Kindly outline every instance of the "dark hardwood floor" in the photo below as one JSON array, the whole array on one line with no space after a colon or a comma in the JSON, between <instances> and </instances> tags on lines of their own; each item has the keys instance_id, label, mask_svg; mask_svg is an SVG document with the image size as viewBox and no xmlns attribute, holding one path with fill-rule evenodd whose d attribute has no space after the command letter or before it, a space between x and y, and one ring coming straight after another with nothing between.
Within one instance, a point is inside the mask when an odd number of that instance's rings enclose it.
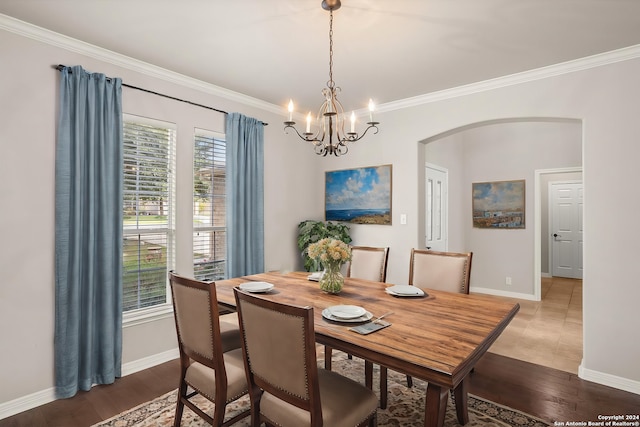
<instances>
[{"instance_id":1,"label":"dark hardwood floor","mask_svg":"<svg viewBox=\"0 0 640 427\"><path fill-rule=\"evenodd\" d=\"M179 360L177 359L121 378L111 385L94 386L89 392L80 392L72 398L58 400L7 418L0 420L0 426L5 427L13 426L26 427L79 427L92 425L161 395L177 387L179 378Z\"/></svg>"},{"instance_id":2,"label":"dark hardwood floor","mask_svg":"<svg viewBox=\"0 0 640 427\"><path fill-rule=\"evenodd\" d=\"M598 421L598 415L621 415L640 414L640 395L623 391L580 379L577 375L567 372L529 363L492 353L486 353L485 357L477 364L474 372L471 376L469 392L492 401L536 416L549 422L584 421Z\"/></svg>"},{"instance_id":3,"label":"dark hardwood floor","mask_svg":"<svg viewBox=\"0 0 640 427\"><path fill-rule=\"evenodd\" d=\"M490 353L487 353L477 365L469 383L469 392L497 403L537 416L550 422L583 421L598 421L598 415L640 414L640 396L582 380L573 374ZM0 420L0 427L74 427L89 426L154 398L177 387L179 366L177 359L122 378L112 385L95 387L89 392L82 392L70 399L59 400L19 414Z\"/></svg>"}]
</instances>

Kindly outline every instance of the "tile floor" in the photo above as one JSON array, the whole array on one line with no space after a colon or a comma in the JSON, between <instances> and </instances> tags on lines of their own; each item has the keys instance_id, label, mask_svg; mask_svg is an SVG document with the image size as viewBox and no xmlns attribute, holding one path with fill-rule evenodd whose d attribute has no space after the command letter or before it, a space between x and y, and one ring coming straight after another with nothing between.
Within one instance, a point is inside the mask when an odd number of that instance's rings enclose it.
<instances>
[{"instance_id":1,"label":"tile floor","mask_svg":"<svg viewBox=\"0 0 640 427\"><path fill-rule=\"evenodd\" d=\"M554 278L542 278L542 301L537 302L524 300L505 299L520 302L520 311L493 345L489 351L501 355L577 374L582 357L582 281L576 279Z\"/></svg>"}]
</instances>

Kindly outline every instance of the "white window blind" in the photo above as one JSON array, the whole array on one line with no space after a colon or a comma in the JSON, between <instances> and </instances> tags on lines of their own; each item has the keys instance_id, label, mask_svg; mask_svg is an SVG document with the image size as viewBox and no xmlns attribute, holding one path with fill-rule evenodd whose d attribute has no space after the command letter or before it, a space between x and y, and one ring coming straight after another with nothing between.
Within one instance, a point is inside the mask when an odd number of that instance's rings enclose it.
<instances>
[{"instance_id":1,"label":"white window blind","mask_svg":"<svg viewBox=\"0 0 640 427\"><path fill-rule=\"evenodd\" d=\"M194 140L194 171L193 182L194 196L193 221L194 227L193 244L194 275L196 279L209 281L225 279L226 255L226 195L225 191L226 175L226 144L223 135L197 129Z\"/></svg>"},{"instance_id":2,"label":"white window blind","mask_svg":"<svg viewBox=\"0 0 640 427\"><path fill-rule=\"evenodd\" d=\"M124 127L124 171L123 270L123 312L169 303L167 272L173 265L174 229L174 158L176 136L174 125L125 115Z\"/></svg>"}]
</instances>

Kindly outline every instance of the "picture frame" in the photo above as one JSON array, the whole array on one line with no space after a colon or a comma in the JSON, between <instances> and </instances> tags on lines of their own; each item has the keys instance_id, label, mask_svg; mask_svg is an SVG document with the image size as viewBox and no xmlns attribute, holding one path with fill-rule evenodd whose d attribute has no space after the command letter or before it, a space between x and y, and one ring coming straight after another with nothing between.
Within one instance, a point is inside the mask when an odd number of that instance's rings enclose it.
<instances>
[{"instance_id":1,"label":"picture frame","mask_svg":"<svg viewBox=\"0 0 640 427\"><path fill-rule=\"evenodd\" d=\"M474 228L505 229L525 229L525 180L513 180L511 181L499 181L472 183L472 215Z\"/></svg>"},{"instance_id":2,"label":"picture frame","mask_svg":"<svg viewBox=\"0 0 640 427\"><path fill-rule=\"evenodd\" d=\"M348 222L358 224L392 225L392 164L383 165L325 172L325 220Z\"/></svg>"}]
</instances>

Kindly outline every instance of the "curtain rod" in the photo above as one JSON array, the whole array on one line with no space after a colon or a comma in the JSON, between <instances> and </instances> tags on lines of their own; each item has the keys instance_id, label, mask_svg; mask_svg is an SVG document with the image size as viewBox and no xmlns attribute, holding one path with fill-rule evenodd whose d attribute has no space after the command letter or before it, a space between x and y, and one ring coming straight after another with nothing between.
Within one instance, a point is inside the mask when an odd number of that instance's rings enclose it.
<instances>
[{"instance_id":1,"label":"curtain rod","mask_svg":"<svg viewBox=\"0 0 640 427\"><path fill-rule=\"evenodd\" d=\"M179 98L157 92L135 86L130 85L123 82L122 86L152 94L170 99L177 101L182 102L195 106L211 110L227 115L230 114L226 111L222 110L212 107ZM52 67L59 71L65 68L71 68L61 64ZM261 122L265 127L269 124L261 121ZM112 78L106 77L110 80Z\"/></svg>"}]
</instances>

